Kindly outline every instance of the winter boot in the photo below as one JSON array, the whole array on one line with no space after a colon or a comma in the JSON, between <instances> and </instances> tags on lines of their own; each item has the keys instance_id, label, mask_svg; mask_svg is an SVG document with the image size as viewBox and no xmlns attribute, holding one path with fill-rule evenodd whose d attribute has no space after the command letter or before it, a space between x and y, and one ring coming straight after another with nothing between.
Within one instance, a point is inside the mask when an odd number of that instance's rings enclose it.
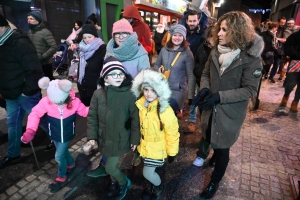
<instances>
[{"instance_id":1,"label":"winter boot","mask_svg":"<svg viewBox=\"0 0 300 200\"><path fill-rule=\"evenodd\" d=\"M131 183L130 178L129 180L126 176L126 183L125 185L121 185L119 186L119 190L117 194L116 195L115 200L120 200L124 199L130 187Z\"/></svg>"},{"instance_id":2,"label":"winter boot","mask_svg":"<svg viewBox=\"0 0 300 200\"><path fill-rule=\"evenodd\" d=\"M153 186L153 190L151 198L151 200L158 200L162 199L165 188L163 184L162 186L162 182L159 186Z\"/></svg>"},{"instance_id":3,"label":"winter boot","mask_svg":"<svg viewBox=\"0 0 300 200\"><path fill-rule=\"evenodd\" d=\"M153 191L153 184L148 181L147 182L146 187L144 189L142 195L142 200L151 200L151 196Z\"/></svg>"},{"instance_id":4,"label":"winter boot","mask_svg":"<svg viewBox=\"0 0 300 200\"><path fill-rule=\"evenodd\" d=\"M119 185L118 187L118 182L115 182L111 181L111 184L109 186L107 196L111 197L117 194L118 193Z\"/></svg>"},{"instance_id":5,"label":"winter boot","mask_svg":"<svg viewBox=\"0 0 300 200\"><path fill-rule=\"evenodd\" d=\"M217 191L219 187L219 183L215 184L211 182L209 184L201 194L200 197L200 199L211 199Z\"/></svg>"},{"instance_id":6,"label":"winter boot","mask_svg":"<svg viewBox=\"0 0 300 200\"><path fill-rule=\"evenodd\" d=\"M290 108L290 112L294 112L294 113L298 112L297 105L298 107L298 102L296 101L292 101L291 107Z\"/></svg>"},{"instance_id":7,"label":"winter boot","mask_svg":"<svg viewBox=\"0 0 300 200\"><path fill-rule=\"evenodd\" d=\"M282 100L279 106L285 107L287 105L288 99L290 97L287 97L283 96Z\"/></svg>"},{"instance_id":8,"label":"winter boot","mask_svg":"<svg viewBox=\"0 0 300 200\"><path fill-rule=\"evenodd\" d=\"M98 167L96 169L92 170L87 173L87 176L91 177L96 178L103 176L107 176L108 175L105 170L104 166L100 163Z\"/></svg>"}]
</instances>

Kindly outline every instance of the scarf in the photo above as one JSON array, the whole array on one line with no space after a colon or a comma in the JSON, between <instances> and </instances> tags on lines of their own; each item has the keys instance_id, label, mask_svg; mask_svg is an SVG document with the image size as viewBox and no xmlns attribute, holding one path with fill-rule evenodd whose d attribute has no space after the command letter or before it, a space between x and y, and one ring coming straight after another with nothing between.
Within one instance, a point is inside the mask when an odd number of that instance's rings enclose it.
<instances>
[{"instance_id":1,"label":"scarf","mask_svg":"<svg viewBox=\"0 0 300 200\"><path fill-rule=\"evenodd\" d=\"M5 42L14 32L13 28L12 30L8 25L7 28L5 32L0 36L0 46L2 46Z\"/></svg>"},{"instance_id":2,"label":"scarf","mask_svg":"<svg viewBox=\"0 0 300 200\"><path fill-rule=\"evenodd\" d=\"M80 60L79 75L78 82L81 84L83 78L85 73L85 69L87 64L86 60L87 60L91 57L92 57L95 52L104 42L99 38L97 38L88 44L85 44L83 40L79 43Z\"/></svg>"},{"instance_id":3,"label":"scarf","mask_svg":"<svg viewBox=\"0 0 300 200\"><path fill-rule=\"evenodd\" d=\"M278 32L271 32L269 29L268 31L269 35L273 36L272 37L272 46L274 49L278 49L278 44L279 46L278 41L276 38L276 33Z\"/></svg>"},{"instance_id":4,"label":"scarf","mask_svg":"<svg viewBox=\"0 0 300 200\"><path fill-rule=\"evenodd\" d=\"M107 52L104 59L105 59L108 57L114 57L120 61L121 62L132 60L134 60L135 59L137 55L136 55L139 50L139 42L137 38L137 34L134 32L133 34L129 35L122 45L115 48L114 49L115 41L112 39L110 40L107 45Z\"/></svg>"},{"instance_id":5,"label":"scarf","mask_svg":"<svg viewBox=\"0 0 300 200\"><path fill-rule=\"evenodd\" d=\"M222 75L225 70L226 70L236 57L240 54L241 50L238 48L234 50L231 49L231 48L220 45L218 45L218 50L220 54L219 60L220 68L220 75Z\"/></svg>"}]
</instances>

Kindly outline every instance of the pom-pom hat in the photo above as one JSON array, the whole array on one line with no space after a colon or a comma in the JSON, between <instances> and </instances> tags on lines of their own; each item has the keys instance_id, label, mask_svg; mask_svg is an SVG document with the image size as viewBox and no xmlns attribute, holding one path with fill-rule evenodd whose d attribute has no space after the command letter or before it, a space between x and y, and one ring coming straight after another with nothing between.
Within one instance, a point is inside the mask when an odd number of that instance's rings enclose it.
<instances>
[{"instance_id":1,"label":"pom-pom hat","mask_svg":"<svg viewBox=\"0 0 300 200\"><path fill-rule=\"evenodd\" d=\"M39 87L42 89L46 89L48 98L52 103L57 104L63 104L69 95L69 93L72 88L72 84L69 80L63 79L65 80L58 80L58 79L50 81L48 77L42 77L38 82Z\"/></svg>"},{"instance_id":2,"label":"pom-pom hat","mask_svg":"<svg viewBox=\"0 0 300 200\"><path fill-rule=\"evenodd\" d=\"M125 75L126 73L126 72L121 62L115 58L113 57L109 57L105 59L103 63L103 67L100 75L102 78L105 78L109 72L113 71L114 70L119 70L123 72Z\"/></svg>"}]
</instances>

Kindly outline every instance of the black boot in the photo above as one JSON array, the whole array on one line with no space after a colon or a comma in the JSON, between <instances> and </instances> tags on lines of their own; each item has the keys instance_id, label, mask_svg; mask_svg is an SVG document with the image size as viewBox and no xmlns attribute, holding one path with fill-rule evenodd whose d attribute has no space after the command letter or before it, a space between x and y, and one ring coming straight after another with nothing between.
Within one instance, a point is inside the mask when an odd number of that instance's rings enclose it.
<instances>
[{"instance_id":1,"label":"black boot","mask_svg":"<svg viewBox=\"0 0 300 200\"><path fill-rule=\"evenodd\" d=\"M209 184L201 194L200 197L200 199L211 199L217 191L219 186L219 183L215 184L211 182Z\"/></svg>"},{"instance_id":2,"label":"black boot","mask_svg":"<svg viewBox=\"0 0 300 200\"><path fill-rule=\"evenodd\" d=\"M142 200L151 200L151 197L153 189L153 184L147 181L146 187L144 189L142 195Z\"/></svg>"},{"instance_id":3,"label":"black boot","mask_svg":"<svg viewBox=\"0 0 300 200\"><path fill-rule=\"evenodd\" d=\"M111 197L117 194L118 192L119 187L118 186L118 182L115 182L111 181L111 183L108 189L108 191L107 195L110 197Z\"/></svg>"},{"instance_id":4,"label":"black boot","mask_svg":"<svg viewBox=\"0 0 300 200\"><path fill-rule=\"evenodd\" d=\"M124 185L120 185L119 188L118 192L115 198L115 200L120 200L124 199L130 187L131 182L130 179L129 180L126 176L126 184Z\"/></svg>"},{"instance_id":5,"label":"black boot","mask_svg":"<svg viewBox=\"0 0 300 200\"><path fill-rule=\"evenodd\" d=\"M160 200L163 196L163 195L165 188L161 183L159 186L153 186L153 190L151 198L151 200Z\"/></svg>"}]
</instances>

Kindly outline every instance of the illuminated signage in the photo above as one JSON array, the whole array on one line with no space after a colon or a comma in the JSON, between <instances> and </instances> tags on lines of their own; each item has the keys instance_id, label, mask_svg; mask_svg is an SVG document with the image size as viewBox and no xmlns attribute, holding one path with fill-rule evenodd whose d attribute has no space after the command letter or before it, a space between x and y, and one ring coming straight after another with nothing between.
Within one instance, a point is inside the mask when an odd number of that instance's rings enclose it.
<instances>
[{"instance_id":1,"label":"illuminated signage","mask_svg":"<svg viewBox=\"0 0 300 200\"><path fill-rule=\"evenodd\" d=\"M171 0L136 0L135 4L141 4L149 6L154 7L165 10L173 11L173 12L182 14L185 10L186 12L186 5L187 3L183 0L175 0L177 1Z\"/></svg>"}]
</instances>

